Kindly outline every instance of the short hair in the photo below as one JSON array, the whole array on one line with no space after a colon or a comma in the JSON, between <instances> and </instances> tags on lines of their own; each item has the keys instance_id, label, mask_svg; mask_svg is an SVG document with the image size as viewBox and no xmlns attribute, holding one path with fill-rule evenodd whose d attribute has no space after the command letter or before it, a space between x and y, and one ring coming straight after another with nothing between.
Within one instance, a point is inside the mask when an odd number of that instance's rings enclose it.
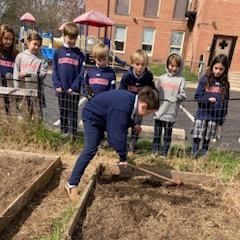
<instances>
[{"instance_id":1,"label":"short hair","mask_svg":"<svg viewBox=\"0 0 240 240\"><path fill-rule=\"evenodd\" d=\"M149 59L149 58L146 52L141 49L137 49L130 57L130 61L132 65L133 64L136 63L141 62L143 61L146 67L148 65Z\"/></svg>"},{"instance_id":2,"label":"short hair","mask_svg":"<svg viewBox=\"0 0 240 240\"><path fill-rule=\"evenodd\" d=\"M41 46L42 44L42 37L36 32L34 31L30 33L27 38L28 41L34 41L32 40L40 41Z\"/></svg>"},{"instance_id":3,"label":"short hair","mask_svg":"<svg viewBox=\"0 0 240 240\"><path fill-rule=\"evenodd\" d=\"M182 62L182 58L180 57L181 56L175 53L173 53L168 57L167 62L167 69L170 63L171 65L172 61L175 61L179 68L180 67L181 67Z\"/></svg>"},{"instance_id":4,"label":"short hair","mask_svg":"<svg viewBox=\"0 0 240 240\"><path fill-rule=\"evenodd\" d=\"M159 109L160 104L159 99L159 95L158 91L148 86L146 86L139 91L138 96L138 100L147 104L147 109L151 110L158 109Z\"/></svg>"},{"instance_id":5,"label":"short hair","mask_svg":"<svg viewBox=\"0 0 240 240\"><path fill-rule=\"evenodd\" d=\"M93 58L101 59L105 58L109 56L109 50L108 46L102 43L100 43L96 44L93 48L92 55L93 53Z\"/></svg>"},{"instance_id":6,"label":"short hair","mask_svg":"<svg viewBox=\"0 0 240 240\"><path fill-rule=\"evenodd\" d=\"M71 22L69 22L65 24L63 30L64 37L65 36L70 36L72 38L77 38L79 34L79 30L75 23Z\"/></svg>"}]
</instances>

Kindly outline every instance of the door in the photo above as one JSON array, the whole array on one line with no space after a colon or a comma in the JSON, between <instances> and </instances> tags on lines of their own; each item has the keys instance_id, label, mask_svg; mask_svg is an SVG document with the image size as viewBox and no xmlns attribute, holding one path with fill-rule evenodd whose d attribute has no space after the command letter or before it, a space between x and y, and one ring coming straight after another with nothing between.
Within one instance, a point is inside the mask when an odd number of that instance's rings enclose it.
<instances>
[{"instance_id":1,"label":"door","mask_svg":"<svg viewBox=\"0 0 240 240\"><path fill-rule=\"evenodd\" d=\"M235 46L237 38L238 37L230 36L218 35L214 35L211 48L210 53L208 64L209 65L214 57L220 54L224 54L229 58L229 62L231 65L231 62Z\"/></svg>"}]
</instances>

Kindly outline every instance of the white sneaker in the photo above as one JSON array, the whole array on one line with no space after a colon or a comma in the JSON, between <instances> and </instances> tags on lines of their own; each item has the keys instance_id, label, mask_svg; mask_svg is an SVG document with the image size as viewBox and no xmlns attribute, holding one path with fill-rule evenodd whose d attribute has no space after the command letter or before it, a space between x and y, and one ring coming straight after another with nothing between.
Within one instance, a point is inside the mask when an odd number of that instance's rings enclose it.
<instances>
[{"instance_id":1,"label":"white sneaker","mask_svg":"<svg viewBox=\"0 0 240 240\"><path fill-rule=\"evenodd\" d=\"M54 126L60 126L60 122L61 124L60 120L60 119L53 123Z\"/></svg>"}]
</instances>

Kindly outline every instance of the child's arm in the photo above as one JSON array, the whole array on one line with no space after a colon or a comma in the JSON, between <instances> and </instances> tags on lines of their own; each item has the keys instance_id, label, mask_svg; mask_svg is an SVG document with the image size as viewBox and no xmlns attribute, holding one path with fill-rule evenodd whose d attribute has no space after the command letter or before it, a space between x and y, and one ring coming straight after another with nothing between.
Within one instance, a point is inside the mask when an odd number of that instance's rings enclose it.
<instances>
[{"instance_id":1,"label":"child's arm","mask_svg":"<svg viewBox=\"0 0 240 240\"><path fill-rule=\"evenodd\" d=\"M19 81L20 66L20 59L18 54L15 60L13 72L13 80L14 78L13 82L14 88L19 88L19 83L18 79Z\"/></svg>"},{"instance_id":2,"label":"child's arm","mask_svg":"<svg viewBox=\"0 0 240 240\"><path fill-rule=\"evenodd\" d=\"M39 76L41 80L45 79L47 75L48 65L47 61L43 60L42 59L39 73Z\"/></svg>"},{"instance_id":3,"label":"child's arm","mask_svg":"<svg viewBox=\"0 0 240 240\"><path fill-rule=\"evenodd\" d=\"M127 160L127 138L129 121L129 117L127 113L115 110L112 111L112 112L108 114L107 120L108 124L107 125L107 129L108 139L109 143L119 155L120 162L123 162Z\"/></svg>"},{"instance_id":4,"label":"child's arm","mask_svg":"<svg viewBox=\"0 0 240 240\"><path fill-rule=\"evenodd\" d=\"M186 93L185 88L186 90L186 82L184 78L183 79L180 84L179 91L178 95L176 96L177 100L178 101L180 102L185 100L187 96Z\"/></svg>"},{"instance_id":5,"label":"child's arm","mask_svg":"<svg viewBox=\"0 0 240 240\"><path fill-rule=\"evenodd\" d=\"M206 91L206 77L202 77L200 80L194 96L195 99L199 101L197 102L207 103L209 99L208 100L209 96L207 96Z\"/></svg>"},{"instance_id":6,"label":"child's arm","mask_svg":"<svg viewBox=\"0 0 240 240\"><path fill-rule=\"evenodd\" d=\"M119 89L123 89L128 90L128 86L129 84L128 79L129 79L127 75L128 74L124 74L122 77L122 80L121 78Z\"/></svg>"},{"instance_id":7,"label":"child's arm","mask_svg":"<svg viewBox=\"0 0 240 240\"><path fill-rule=\"evenodd\" d=\"M79 73L78 75L73 82L71 86L70 90L72 90L76 92L80 92L81 90L81 85L84 80L84 66L85 58L83 54L84 53L81 53L79 59L79 63L78 67L79 67L78 73Z\"/></svg>"},{"instance_id":8,"label":"child's arm","mask_svg":"<svg viewBox=\"0 0 240 240\"><path fill-rule=\"evenodd\" d=\"M61 82L58 72L58 59L57 50L54 55L52 66L52 78L53 84L55 89L59 89L63 86L61 86Z\"/></svg>"}]
</instances>

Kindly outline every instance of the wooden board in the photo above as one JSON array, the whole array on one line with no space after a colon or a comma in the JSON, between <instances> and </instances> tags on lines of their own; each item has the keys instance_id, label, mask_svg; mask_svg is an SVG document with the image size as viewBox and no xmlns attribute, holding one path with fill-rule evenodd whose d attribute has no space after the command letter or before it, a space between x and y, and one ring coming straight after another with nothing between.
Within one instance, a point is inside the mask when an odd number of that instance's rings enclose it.
<instances>
[{"instance_id":1,"label":"wooden board","mask_svg":"<svg viewBox=\"0 0 240 240\"><path fill-rule=\"evenodd\" d=\"M56 167L60 165L60 157L58 156L50 156L42 154L24 152L7 150L0 150L0 154L4 156L14 157L17 160L18 157L26 157L27 159L42 158L44 157L48 162L49 160L49 166L34 180L32 184L13 201L1 214L0 212L0 232L4 230L8 225L16 216L28 203L32 198L34 194L45 186L49 182L52 177Z\"/></svg>"}]
</instances>

